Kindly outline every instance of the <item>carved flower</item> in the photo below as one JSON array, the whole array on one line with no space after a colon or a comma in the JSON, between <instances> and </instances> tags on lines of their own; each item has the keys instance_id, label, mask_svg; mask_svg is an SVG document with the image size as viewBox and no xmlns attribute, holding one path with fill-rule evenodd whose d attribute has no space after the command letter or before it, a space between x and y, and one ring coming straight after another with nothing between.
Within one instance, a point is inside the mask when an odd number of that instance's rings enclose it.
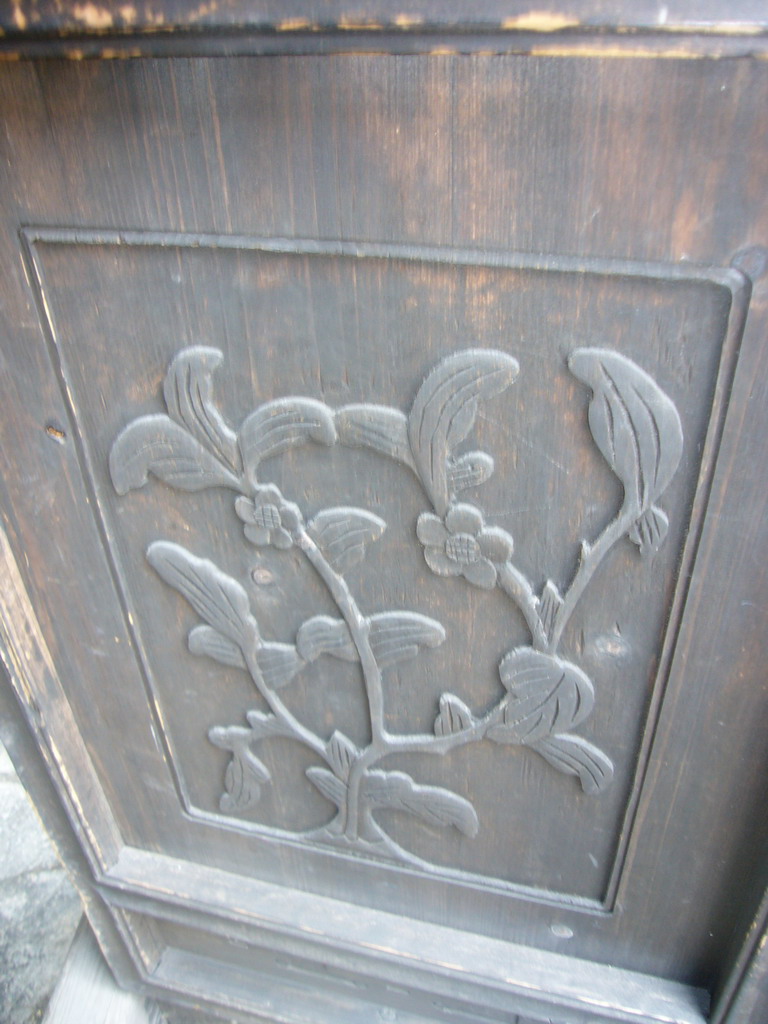
<instances>
[{"instance_id":1,"label":"carved flower","mask_svg":"<svg viewBox=\"0 0 768 1024\"><path fill-rule=\"evenodd\" d=\"M450 507L444 519L432 513L422 513L417 522L417 536L424 546L424 556L427 563L436 574L444 576L463 576L474 585L488 589L495 587L497 576L496 563L505 563L512 554L513 546L512 538L503 530L485 526L482 512L472 505L460 503Z\"/></svg>"},{"instance_id":2,"label":"carved flower","mask_svg":"<svg viewBox=\"0 0 768 1024\"><path fill-rule=\"evenodd\" d=\"M298 528L301 522L301 514L298 506L284 499L279 489L272 484L257 488L253 499L243 496L237 498L235 504L236 513L245 524L244 531L247 539L257 546L271 545L280 549L289 549L292 545L292 531Z\"/></svg>"}]
</instances>

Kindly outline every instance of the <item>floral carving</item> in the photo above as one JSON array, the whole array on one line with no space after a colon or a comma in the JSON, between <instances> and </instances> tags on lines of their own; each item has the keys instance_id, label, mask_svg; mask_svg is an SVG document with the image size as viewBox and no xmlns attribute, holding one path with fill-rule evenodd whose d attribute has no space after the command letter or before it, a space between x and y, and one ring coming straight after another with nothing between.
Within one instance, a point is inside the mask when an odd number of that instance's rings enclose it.
<instances>
[{"instance_id":1,"label":"floral carving","mask_svg":"<svg viewBox=\"0 0 768 1024\"><path fill-rule=\"evenodd\" d=\"M379 765L398 753L443 754L461 745L484 740L532 749L558 772L577 777L585 793L599 793L612 781L613 763L599 748L573 731L588 719L595 702L595 686L581 668L558 653L562 633L595 571L615 545L625 537L647 555L664 541L669 519L657 502L677 471L684 437L675 405L650 377L622 354L590 347L572 352L567 363L573 375L591 389L588 421L596 446L623 485L624 497L616 516L593 542L582 541L579 566L565 588L548 579L540 594L513 560L513 538L502 529L487 526L481 508L461 500L462 492L485 482L494 472L494 458L482 451L456 452L473 427L480 403L508 389L518 374L517 360L499 350L467 350L444 358L421 384L409 413L373 404L348 405L334 411L318 400L301 397L278 398L259 406L235 432L213 403L212 375L223 359L217 350L197 347L179 351L168 369L163 390L167 413L136 418L118 435L110 455L111 480L120 495L147 483L149 473L180 491L222 488L235 492L234 510L250 543L285 550L296 547L324 583L340 616L316 615L303 622L292 639L264 638L244 587L208 560L166 540L150 544L146 557L159 576L188 602L200 619L187 636L190 653L247 673L269 710L246 711L246 725L212 725L209 741L229 756L219 808L226 814L238 814L257 803L264 786L276 784L255 749L276 737L293 739L310 750L317 761L305 775L335 810L328 824L306 835L308 840L330 843L430 867L393 841L375 818L379 808L396 808L441 828L453 827L471 839L481 826L474 807L464 796L438 786L423 785L404 772ZM386 523L369 510L345 506L320 509L306 522L302 509L259 476L261 462L299 444L366 446L415 472L432 507L419 516L415 527L428 567L439 576L461 578L480 589L501 588L529 627L530 644L511 648L499 662L500 693L490 710L477 715L458 694L442 693L432 733L391 733L386 726L384 673L391 667L445 641L443 625L417 611L386 610L364 615L343 576L383 534ZM328 737L312 730L286 705L279 692L322 656L360 663L370 726L370 742L360 747L336 728Z\"/></svg>"},{"instance_id":2,"label":"floral carving","mask_svg":"<svg viewBox=\"0 0 768 1024\"><path fill-rule=\"evenodd\" d=\"M242 495L235 500L235 511L244 524L244 532L247 539L256 546L273 546L279 549L286 550L293 546L292 532L297 529L302 520L300 509L296 504L286 501L277 487L273 485L267 485L257 489L253 498Z\"/></svg>"},{"instance_id":3,"label":"floral carving","mask_svg":"<svg viewBox=\"0 0 768 1024\"><path fill-rule=\"evenodd\" d=\"M498 528L485 526L482 512L472 504L458 503L450 506L444 518L428 512L422 513L417 520L417 535L424 547L424 559L436 574L443 576L461 576L478 587L492 589L497 583L497 563L505 563L513 552L513 541L509 534Z\"/></svg>"}]
</instances>

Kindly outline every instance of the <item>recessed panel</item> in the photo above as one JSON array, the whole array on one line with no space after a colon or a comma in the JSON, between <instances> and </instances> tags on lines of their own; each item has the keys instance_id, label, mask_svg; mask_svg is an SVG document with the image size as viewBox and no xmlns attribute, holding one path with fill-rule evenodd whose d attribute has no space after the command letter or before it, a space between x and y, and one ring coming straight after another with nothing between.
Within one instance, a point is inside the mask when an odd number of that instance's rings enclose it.
<instances>
[{"instance_id":1,"label":"recessed panel","mask_svg":"<svg viewBox=\"0 0 768 1024\"><path fill-rule=\"evenodd\" d=\"M702 497L697 491L733 300L727 274L386 248L146 235L69 237L62 232L33 244L60 365L136 649L137 679L150 687L179 798L179 819L147 845L194 860L192 833L204 825L201 860L226 869L229 839L252 844L256 876L263 841L308 852L297 884L312 886L312 851L460 883L599 901L605 897L632 791L665 644L671 642L673 599L689 530L694 534Z\"/></svg>"}]
</instances>

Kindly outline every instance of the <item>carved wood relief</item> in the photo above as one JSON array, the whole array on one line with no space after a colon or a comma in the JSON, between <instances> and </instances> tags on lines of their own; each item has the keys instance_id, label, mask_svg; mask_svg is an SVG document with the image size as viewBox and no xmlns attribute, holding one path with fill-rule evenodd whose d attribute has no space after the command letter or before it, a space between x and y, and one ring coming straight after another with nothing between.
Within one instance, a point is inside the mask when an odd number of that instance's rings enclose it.
<instances>
[{"instance_id":1,"label":"carved wood relief","mask_svg":"<svg viewBox=\"0 0 768 1024\"><path fill-rule=\"evenodd\" d=\"M621 482L625 496L615 517L594 541L582 540L578 571L563 592L549 579L540 596L513 560L514 539L503 529L486 525L482 508L461 500L462 492L489 479L494 459L484 451L456 452L472 430L480 403L507 389L518 375L518 362L504 351L468 349L443 359L424 380L409 412L369 403L335 409L307 397L276 398L255 409L235 433L213 402L212 374L223 358L219 350L199 347L180 350L168 369L163 389L167 413L136 418L117 438L109 456L112 481L119 495L146 484L149 473L182 492L224 487L238 493L233 510L242 522L246 540L255 545L300 550L327 587L341 617L318 615L305 621L292 640L263 638L244 586L208 560L163 539L150 545L146 558L162 579L186 599L202 620L187 636L190 652L247 672L269 711L246 710L247 725L213 725L208 739L230 754L220 808L230 814L251 807L273 779L256 751L271 738L287 737L306 746L323 763L306 769L307 777L337 810L327 824L307 834L311 838L422 864L393 840L376 820L377 808L392 807L474 838L480 825L474 806L465 797L442 787L423 785L404 771L378 768L383 759L405 752L444 754L455 747L482 740L528 746L559 772L577 776L585 792L597 793L610 783L614 768L607 754L572 731L592 712L595 696L592 681L577 665L558 656L558 644L569 618L600 564L624 536L644 554L655 552L667 533L669 519L656 503L675 474L682 452L682 427L674 403L642 369L621 354L598 348L573 350L568 359L569 370L593 392L588 421L595 443ZM434 510L420 514L415 528L428 566L439 576L459 577L482 590L500 587L522 615L530 632L530 644L509 649L498 666L503 692L489 709L472 710L457 693L442 693L432 734L392 734L385 724L385 669L447 639L442 624L418 611L391 610L365 615L343 575L382 534L387 524L370 510L344 506L321 509L307 522L301 507L259 476L260 464L297 444L366 446L403 464L416 474ZM322 655L361 663L371 740L361 748L337 728L327 737L315 732L287 707L278 692Z\"/></svg>"},{"instance_id":2,"label":"carved wood relief","mask_svg":"<svg viewBox=\"0 0 768 1024\"><path fill-rule=\"evenodd\" d=\"M595 908L606 907L618 885L655 704L674 642L709 473L725 386L712 391L721 359L733 359L728 272L534 258L332 243L42 229L30 252L52 326L51 354L71 409L83 467L130 635L134 671L104 685L144 688L156 719L152 740L163 753L163 772L148 781L167 796L163 835L146 841L163 850L194 849L211 865L233 862L246 873L258 849L261 869L279 883L326 869L318 891L337 893L338 855L346 856L344 886L363 898L368 877L413 871L431 884ZM145 773L144 734L131 731L129 757ZM83 306L75 289L85 273L92 283L93 301ZM110 366L87 339L110 338ZM644 345L647 322L667 344ZM565 823L575 839L566 849L556 840Z\"/></svg>"}]
</instances>

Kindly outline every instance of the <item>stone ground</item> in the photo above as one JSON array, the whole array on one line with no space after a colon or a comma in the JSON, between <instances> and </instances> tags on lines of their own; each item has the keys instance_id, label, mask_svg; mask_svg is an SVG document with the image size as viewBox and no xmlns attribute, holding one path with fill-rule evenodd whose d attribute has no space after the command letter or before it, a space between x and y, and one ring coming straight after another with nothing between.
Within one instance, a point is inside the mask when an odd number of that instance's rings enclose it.
<instances>
[{"instance_id":1,"label":"stone ground","mask_svg":"<svg viewBox=\"0 0 768 1024\"><path fill-rule=\"evenodd\" d=\"M45 833L2 745L0 745L0 1023L5 1024L31 1024L42 1020L49 997L57 981L81 916L80 902Z\"/></svg>"}]
</instances>

